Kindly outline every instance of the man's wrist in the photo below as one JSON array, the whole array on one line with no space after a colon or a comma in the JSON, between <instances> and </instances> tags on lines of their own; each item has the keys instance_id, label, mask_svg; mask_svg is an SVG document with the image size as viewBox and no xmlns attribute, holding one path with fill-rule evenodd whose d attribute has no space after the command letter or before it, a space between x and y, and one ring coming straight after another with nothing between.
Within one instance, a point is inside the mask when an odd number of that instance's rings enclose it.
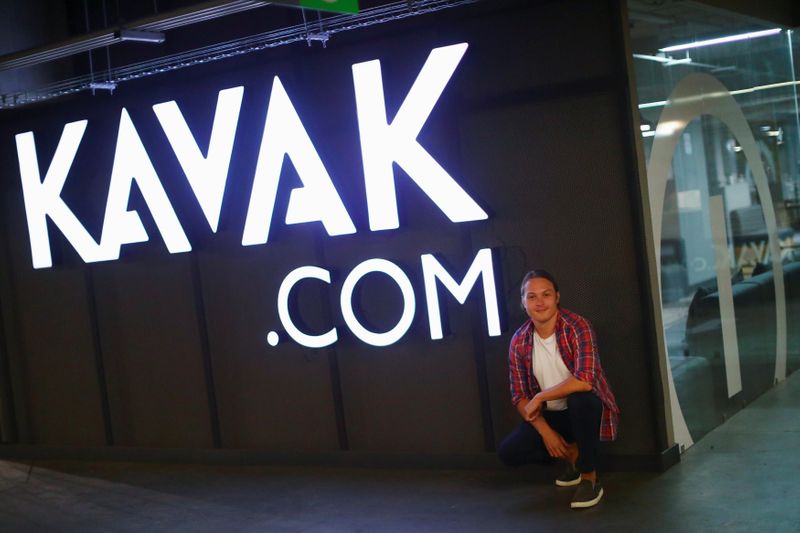
<instances>
[{"instance_id":1,"label":"man's wrist","mask_svg":"<svg viewBox=\"0 0 800 533\"><path fill-rule=\"evenodd\" d=\"M522 418L526 418L525 406L527 405L530 400L531 399L525 398L523 398L516 402L515 407L517 408L518 412Z\"/></svg>"},{"instance_id":2,"label":"man's wrist","mask_svg":"<svg viewBox=\"0 0 800 533\"><path fill-rule=\"evenodd\" d=\"M531 425L536 429L540 436L545 437L552 429L542 416L538 416L535 420L531 421Z\"/></svg>"}]
</instances>

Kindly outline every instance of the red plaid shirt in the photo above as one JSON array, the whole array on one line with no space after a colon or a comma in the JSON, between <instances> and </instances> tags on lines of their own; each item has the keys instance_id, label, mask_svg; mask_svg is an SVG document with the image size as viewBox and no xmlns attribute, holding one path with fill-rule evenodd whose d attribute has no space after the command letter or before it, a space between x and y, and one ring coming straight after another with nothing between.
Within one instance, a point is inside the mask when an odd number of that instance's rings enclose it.
<instances>
[{"instance_id":1,"label":"red plaid shirt","mask_svg":"<svg viewBox=\"0 0 800 533\"><path fill-rule=\"evenodd\" d=\"M616 438L620 412L601 366L595 334L591 324L581 316L562 308L556 321L556 338L560 354L568 370L578 379L592 385L592 392L600 398L603 404L603 409L600 428L600 440L608 441ZM541 390L532 370L532 356L534 327L532 321L528 320L515 333L511 340L509 350L509 377L512 403L515 405L523 399L529 400Z\"/></svg>"}]
</instances>

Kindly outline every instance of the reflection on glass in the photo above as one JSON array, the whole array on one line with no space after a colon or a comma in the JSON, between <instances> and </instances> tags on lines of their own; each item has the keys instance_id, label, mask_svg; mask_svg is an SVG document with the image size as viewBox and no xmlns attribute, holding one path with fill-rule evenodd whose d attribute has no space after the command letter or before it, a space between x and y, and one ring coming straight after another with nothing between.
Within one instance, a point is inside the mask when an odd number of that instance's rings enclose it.
<instances>
[{"instance_id":1,"label":"reflection on glass","mask_svg":"<svg viewBox=\"0 0 800 533\"><path fill-rule=\"evenodd\" d=\"M671 92L687 75L700 72L712 75L730 91L749 124L764 168L771 202L764 202L757 189L751 162L747 160L741 143L722 121L706 114L687 124L676 146L664 198L661 236L661 277L663 317L670 366L680 406L693 441L697 440L773 385L776 373L776 312L775 261L781 261L786 298L787 348L787 375L800 367L800 328L792 326L800 323L800 120L797 97L798 42L794 33L785 31L756 39L722 43L688 50L662 52L670 45L719 37L701 33L711 15L695 6L672 6L669 24L659 24L658 6L642 15L643 3L636 2L636 11L631 11L633 45L643 143L648 160L654 143L666 128L661 118ZM764 210L773 209L781 257L771 256ZM716 13L731 34L761 30L743 18L738 27L730 25L737 17Z\"/></svg>"}]
</instances>

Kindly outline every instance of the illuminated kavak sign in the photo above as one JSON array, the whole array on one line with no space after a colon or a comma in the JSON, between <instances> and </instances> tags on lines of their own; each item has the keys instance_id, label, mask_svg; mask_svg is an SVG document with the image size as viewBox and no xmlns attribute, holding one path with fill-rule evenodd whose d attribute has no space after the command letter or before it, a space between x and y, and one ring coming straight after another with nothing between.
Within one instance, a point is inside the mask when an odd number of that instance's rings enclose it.
<instances>
[{"instance_id":1,"label":"illuminated kavak sign","mask_svg":"<svg viewBox=\"0 0 800 533\"><path fill-rule=\"evenodd\" d=\"M48 216L85 262L117 260L122 245L147 241L149 237L136 210L128 210L131 187L135 181L170 254L191 251L191 245L127 110L122 108L100 242L96 242L60 196L88 123L87 119L66 124L43 181L32 131L15 135L34 269L53 266L47 223ZM396 162L452 223L487 219L487 215L416 139L468 48L464 43L433 49L391 123L387 119L380 61L375 60L352 65L370 231L399 228L393 166ZM267 243L284 157L289 156L303 185L291 191L285 217L285 224L320 222L331 237L357 232L335 186L279 77L274 77L242 238L243 246ZM157 104L152 107L211 229L216 233L244 90L242 86L219 91L207 152L204 156L175 100ZM376 345L389 345L401 337L409 329L414 313L414 295L407 277L395 264L380 258L358 264L345 281L341 296L343 315L349 328L363 341ZM462 304L478 278L482 276L490 335L500 335L491 252L487 249L479 251L462 283L458 284L431 254L421 257L432 339L442 337L436 283L437 278ZM403 292L404 310L399 323L387 333L373 333L362 326L352 311L351 298L356 283L369 272L381 272L391 277ZM285 330L296 342L311 347L326 346L338 340L336 329L315 337L302 332L292 323L287 304L291 288L302 279L313 278L331 283L328 271L318 267L299 267L286 277L279 292L279 315Z\"/></svg>"}]
</instances>

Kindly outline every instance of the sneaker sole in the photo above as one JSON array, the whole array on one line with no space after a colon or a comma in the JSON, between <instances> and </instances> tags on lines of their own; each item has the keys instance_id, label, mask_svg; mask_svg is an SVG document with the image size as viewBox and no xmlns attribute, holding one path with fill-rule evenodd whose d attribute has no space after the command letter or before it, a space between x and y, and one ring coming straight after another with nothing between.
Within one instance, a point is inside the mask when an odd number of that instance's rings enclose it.
<instances>
[{"instance_id":1,"label":"sneaker sole","mask_svg":"<svg viewBox=\"0 0 800 533\"><path fill-rule=\"evenodd\" d=\"M568 487L575 486L579 484L581 480L580 476L579 475L576 479L567 481L557 480L555 480L555 484L560 487Z\"/></svg>"},{"instance_id":2,"label":"sneaker sole","mask_svg":"<svg viewBox=\"0 0 800 533\"><path fill-rule=\"evenodd\" d=\"M571 508L575 509L582 508L586 508L591 507L597 504L601 499L604 493L603 488L601 488L596 498L592 500L583 502L571 502Z\"/></svg>"}]
</instances>

